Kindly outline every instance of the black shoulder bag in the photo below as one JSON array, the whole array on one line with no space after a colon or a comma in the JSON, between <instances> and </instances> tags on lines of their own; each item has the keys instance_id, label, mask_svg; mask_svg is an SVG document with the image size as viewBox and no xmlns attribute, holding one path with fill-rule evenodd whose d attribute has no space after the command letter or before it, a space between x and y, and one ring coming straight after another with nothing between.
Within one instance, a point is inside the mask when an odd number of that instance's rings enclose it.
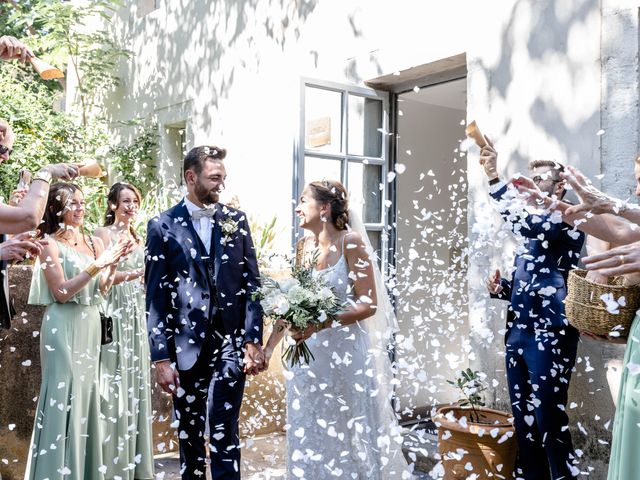
<instances>
[{"instance_id":1,"label":"black shoulder bag","mask_svg":"<svg viewBox=\"0 0 640 480\"><path fill-rule=\"evenodd\" d=\"M101 326L101 345L111 344L113 340L113 321L112 317L106 314L102 307L99 307L99 311ZM89 236L89 242L95 261L97 258L96 253L93 242L91 236Z\"/></svg>"}]
</instances>

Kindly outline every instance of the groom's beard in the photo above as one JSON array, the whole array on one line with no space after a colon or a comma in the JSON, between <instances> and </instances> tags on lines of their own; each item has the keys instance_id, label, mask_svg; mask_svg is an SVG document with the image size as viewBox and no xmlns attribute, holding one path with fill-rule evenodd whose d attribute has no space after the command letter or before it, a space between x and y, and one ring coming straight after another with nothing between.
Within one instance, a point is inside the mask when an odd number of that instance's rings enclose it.
<instances>
[{"instance_id":1,"label":"groom's beard","mask_svg":"<svg viewBox=\"0 0 640 480\"><path fill-rule=\"evenodd\" d=\"M219 194L217 190L209 190L204 187L198 182L196 182L194 187L194 193L197 199L203 204L210 205L218 202L219 198Z\"/></svg>"}]
</instances>

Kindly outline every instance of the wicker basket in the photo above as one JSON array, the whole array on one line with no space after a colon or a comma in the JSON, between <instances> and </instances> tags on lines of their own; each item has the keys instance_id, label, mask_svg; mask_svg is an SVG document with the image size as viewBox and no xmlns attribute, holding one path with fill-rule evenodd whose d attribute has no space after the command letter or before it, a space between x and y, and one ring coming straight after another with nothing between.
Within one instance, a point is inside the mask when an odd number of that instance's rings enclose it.
<instances>
[{"instance_id":1,"label":"wicker basket","mask_svg":"<svg viewBox=\"0 0 640 480\"><path fill-rule=\"evenodd\" d=\"M568 279L568 292L565 302L565 309L568 322L580 331L585 331L600 335L610 335L613 331L618 333L613 335L626 339L636 312L640 306L640 286L622 286L623 277L614 277L608 285L594 283L586 279L586 271L577 269L570 272ZM600 297L606 294L612 294L615 301L624 296L626 305L619 307L619 314L611 313L607 310L605 302Z\"/></svg>"}]
</instances>

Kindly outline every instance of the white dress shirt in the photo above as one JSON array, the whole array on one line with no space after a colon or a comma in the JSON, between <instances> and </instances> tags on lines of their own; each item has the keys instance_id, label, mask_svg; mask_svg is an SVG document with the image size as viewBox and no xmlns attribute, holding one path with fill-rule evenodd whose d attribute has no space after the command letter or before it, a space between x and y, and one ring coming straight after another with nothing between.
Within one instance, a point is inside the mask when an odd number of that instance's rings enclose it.
<instances>
[{"instance_id":1,"label":"white dress shirt","mask_svg":"<svg viewBox=\"0 0 640 480\"><path fill-rule=\"evenodd\" d=\"M203 217L196 219L191 218L192 223L206 249L207 253L210 253L212 230L212 223L213 219L211 217L203 216ZM203 210L202 208L196 205L185 196L184 201L190 215L195 211Z\"/></svg>"}]
</instances>

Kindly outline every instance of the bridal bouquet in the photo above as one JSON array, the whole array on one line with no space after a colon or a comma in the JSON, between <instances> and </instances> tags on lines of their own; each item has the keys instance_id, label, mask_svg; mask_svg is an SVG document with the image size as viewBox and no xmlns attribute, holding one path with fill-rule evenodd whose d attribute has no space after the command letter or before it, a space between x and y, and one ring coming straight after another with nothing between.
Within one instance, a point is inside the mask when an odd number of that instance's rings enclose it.
<instances>
[{"instance_id":1,"label":"bridal bouquet","mask_svg":"<svg viewBox=\"0 0 640 480\"><path fill-rule=\"evenodd\" d=\"M341 310L342 304L336 297L332 287L321 276L313 277L313 263L308 266L291 266L291 276L281 280L276 280L269 277L261 277L262 287L254 294L255 298L260 299L265 315L283 320L287 328L293 328L303 330L312 325L321 323L329 319L334 319ZM301 358L307 364L314 357L306 343L302 342L290 342L282 356L292 367L302 363Z\"/></svg>"}]
</instances>

